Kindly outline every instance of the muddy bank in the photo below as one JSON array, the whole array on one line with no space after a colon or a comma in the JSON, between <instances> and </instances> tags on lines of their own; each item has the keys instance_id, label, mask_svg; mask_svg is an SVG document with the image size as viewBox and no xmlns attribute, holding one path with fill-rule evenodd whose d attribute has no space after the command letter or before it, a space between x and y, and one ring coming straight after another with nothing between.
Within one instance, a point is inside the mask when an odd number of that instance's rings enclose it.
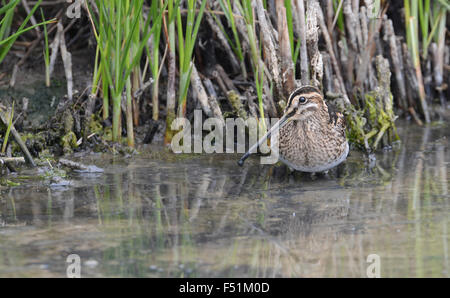
<instances>
[{"instance_id":1,"label":"muddy bank","mask_svg":"<svg viewBox=\"0 0 450 298\"><path fill-rule=\"evenodd\" d=\"M92 107L91 115L87 115L86 102L86 92L91 84L89 77L92 73L90 52L86 52L83 57L81 52L76 65L85 65L86 67L76 67L75 76L85 79L77 80L74 91L74 100L68 100L66 93L66 79L53 79L51 87L46 87L43 75L39 66L25 68L20 70L14 87L0 86L0 101L4 114L8 116L14 104L14 126L33 157L38 160L39 165L45 163L46 158L51 160L70 154L87 154L91 152L105 152L127 154L132 154L137 152L120 144L111 142L111 120L102 120L99 115L102 109L99 105ZM162 143L162 127L148 123L136 128L136 136L138 144L155 143ZM20 157L24 154L12 137L4 157ZM63 78L63 66L57 63L55 78L59 75ZM1 126L2 136L4 136L7 126Z\"/></svg>"}]
</instances>

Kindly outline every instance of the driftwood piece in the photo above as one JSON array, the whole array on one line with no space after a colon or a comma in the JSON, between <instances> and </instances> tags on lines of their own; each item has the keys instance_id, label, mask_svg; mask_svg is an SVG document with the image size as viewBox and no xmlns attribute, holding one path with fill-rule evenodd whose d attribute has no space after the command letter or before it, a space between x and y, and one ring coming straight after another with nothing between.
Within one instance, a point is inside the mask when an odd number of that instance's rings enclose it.
<instances>
[{"instance_id":1,"label":"driftwood piece","mask_svg":"<svg viewBox=\"0 0 450 298\"><path fill-rule=\"evenodd\" d=\"M94 165L87 165L77 162L61 158L60 160L59 158L59 163L64 166L76 171L86 173L102 173L105 171L104 170Z\"/></svg>"},{"instance_id":2,"label":"driftwood piece","mask_svg":"<svg viewBox=\"0 0 450 298\"><path fill-rule=\"evenodd\" d=\"M22 153L23 153L25 160L27 164L33 167L37 166L36 165L28 149L22 139L20 135L17 131L14 126L14 124L11 124L11 128L10 131L15 140L21 149ZM0 119L6 127L9 123L9 118L1 108L0 109Z\"/></svg>"},{"instance_id":3,"label":"driftwood piece","mask_svg":"<svg viewBox=\"0 0 450 298\"><path fill-rule=\"evenodd\" d=\"M17 171L16 167L15 169L15 164L24 163L25 163L25 159L22 157L3 157L1 158L0 159L0 165L5 165L8 170L12 173L16 173ZM10 146L8 146L9 152L10 150Z\"/></svg>"}]
</instances>

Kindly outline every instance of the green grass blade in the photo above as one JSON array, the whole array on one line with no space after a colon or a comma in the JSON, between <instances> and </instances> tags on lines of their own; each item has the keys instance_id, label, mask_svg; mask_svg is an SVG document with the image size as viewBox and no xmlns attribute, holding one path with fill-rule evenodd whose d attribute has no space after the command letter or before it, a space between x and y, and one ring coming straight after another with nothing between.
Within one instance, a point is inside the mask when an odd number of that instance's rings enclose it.
<instances>
[{"instance_id":1,"label":"green grass blade","mask_svg":"<svg viewBox=\"0 0 450 298\"><path fill-rule=\"evenodd\" d=\"M21 0L14 0L10 2L4 6L0 8L0 15L3 14L4 14L10 11L14 10L14 9L19 2Z\"/></svg>"}]
</instances>

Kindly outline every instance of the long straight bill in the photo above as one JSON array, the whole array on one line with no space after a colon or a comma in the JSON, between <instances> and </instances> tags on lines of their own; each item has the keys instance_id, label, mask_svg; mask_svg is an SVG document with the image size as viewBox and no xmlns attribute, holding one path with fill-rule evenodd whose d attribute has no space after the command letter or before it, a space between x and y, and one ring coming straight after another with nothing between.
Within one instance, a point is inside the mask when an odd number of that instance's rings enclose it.
<instances>
[{"instance_id":1,"label":"long straight bill","mask_svg":"<svg viewBox=\"0 0 450 298\"><path fill-rule=\"evenodd\" d=\"M241 158L238 162L239 167L240 166L244 166L243 165L245 161L250 155L252 151L253 151L269 138L274 131L278 130L286 124L288 119L289 114L285 114L279 121L275 123L265 135L259 139L259 141L252 146Z\"/></svg>"}]
</instances>

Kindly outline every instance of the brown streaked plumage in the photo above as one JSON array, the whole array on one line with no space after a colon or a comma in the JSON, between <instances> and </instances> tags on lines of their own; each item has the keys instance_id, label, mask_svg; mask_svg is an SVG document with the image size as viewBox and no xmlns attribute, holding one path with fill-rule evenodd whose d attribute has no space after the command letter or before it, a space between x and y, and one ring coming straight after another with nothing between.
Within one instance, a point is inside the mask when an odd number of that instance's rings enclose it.
<instances>
[{"instance_id":1,"label":"brown streaked plumage","mask_svg":"<svg viewBox=\"0 0 450 298\"><path fill-rule=\"evenodd\" d=\"M349 148L345 133L345 121L342 113L336 113L334 106L325 103L323 96L317 88L310 86L304 86L294 91L290 96L283 116L257 144L258 146L263 142L273 133L278 129L279 131L279 159L293 169L305 172L319 172L326 171L336 166L345 160L348 154ZM249 154L248 153L242 157L239 163L241 166Z\"/></svg>"}]
</instances>

